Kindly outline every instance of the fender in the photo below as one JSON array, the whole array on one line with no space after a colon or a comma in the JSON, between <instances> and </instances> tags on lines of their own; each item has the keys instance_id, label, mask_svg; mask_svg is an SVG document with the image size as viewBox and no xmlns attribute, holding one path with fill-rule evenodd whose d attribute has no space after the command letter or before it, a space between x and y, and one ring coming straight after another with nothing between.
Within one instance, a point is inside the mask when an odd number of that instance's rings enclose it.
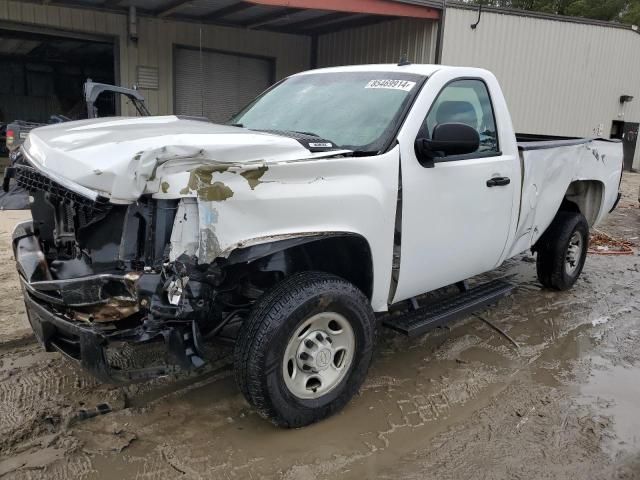
<instances>
[{"instance_id":1,"label":"fender","mask_svg":"<svg viewBox=\"0 0 640 480\"><path fill-rule=\"evenodd\" d=\"M268 241L234 249L227 258L220 258L216 260L222 269L228 267L239 268L243 264L264 271L281 271L285 276L304 270L322 271L334 274L352 282L370 299L373 291L373 259L370 246L364 236L350 232L323 232L318 234L301 233L290 238Z\"/></svg>"}]
</instances>

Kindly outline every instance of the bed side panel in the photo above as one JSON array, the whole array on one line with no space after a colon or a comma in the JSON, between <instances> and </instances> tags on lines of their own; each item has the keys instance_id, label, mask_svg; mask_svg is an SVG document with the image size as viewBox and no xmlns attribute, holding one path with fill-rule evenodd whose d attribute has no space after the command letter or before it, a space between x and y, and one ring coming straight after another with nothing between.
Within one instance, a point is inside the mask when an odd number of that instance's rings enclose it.
<instances>
[{"instance_id":1,"label":"bed side panel","mask_svg":"<svg viewBox=\"0 0 640 480\"><path fill-rule=\"evenodd\" d=\"M604 193L595 224L603 219L615 202L621 170L621 161L622 155L621 144L602 141L594 141L584 144L520 151L521 159L524 169L520 218L513 247L509 255L512 256L530 248L545 231L557 213L571 183L580 180L594 180L602 183Z\"/></svg>"}]
</instances>

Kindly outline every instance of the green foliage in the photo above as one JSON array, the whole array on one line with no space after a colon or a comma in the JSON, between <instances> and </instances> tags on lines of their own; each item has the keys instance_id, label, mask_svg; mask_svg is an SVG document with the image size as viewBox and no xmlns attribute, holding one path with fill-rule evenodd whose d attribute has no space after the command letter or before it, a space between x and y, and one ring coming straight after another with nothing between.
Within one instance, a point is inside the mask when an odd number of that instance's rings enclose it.
<instances>
[{"instance_id":1,"label":"green foliage","mask_svg":"<svg viewBox=\"0 0 640 480\"><path fill-rule=\"evenodd\" d=\"M469 3L500 7L519 9L547 13L580 17L608 21L613 21L636 25L640 25L640 0L465 0Z\"/></svg>"},{"instance_id":2,"label":"green foliage","mask_svg":"<svg viewBox=\"0 0 640 480\"><path fill-rule=\"evenodd\" d=\"M621 19L624 23L635 25L640 25L640 0L636 0L630 2L625 12L622 14Z\"/></svg>"}]
</instances>

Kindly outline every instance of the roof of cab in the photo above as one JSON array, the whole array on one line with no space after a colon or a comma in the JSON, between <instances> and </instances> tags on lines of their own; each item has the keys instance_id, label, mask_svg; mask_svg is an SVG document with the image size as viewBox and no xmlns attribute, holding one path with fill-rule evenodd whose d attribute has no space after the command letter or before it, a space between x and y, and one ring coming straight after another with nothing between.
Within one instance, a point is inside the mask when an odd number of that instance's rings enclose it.
<instances>
[{"instance_id":1,"label":"roof of cab","mask_svg":"<svg viewBox=\"0 0 640 480\"><path fill-rule=\"evenodd\" d=\"M358 72L397 72L417 74L426 76L430 76L437 71L444 68L457 68L455 67L446 67L441 65L423 64L408 64L400 66L396 64L370 64L366 65L343 66L323 68L301 72L293 76L318 73Z\"/></svg>"}]
</instances>

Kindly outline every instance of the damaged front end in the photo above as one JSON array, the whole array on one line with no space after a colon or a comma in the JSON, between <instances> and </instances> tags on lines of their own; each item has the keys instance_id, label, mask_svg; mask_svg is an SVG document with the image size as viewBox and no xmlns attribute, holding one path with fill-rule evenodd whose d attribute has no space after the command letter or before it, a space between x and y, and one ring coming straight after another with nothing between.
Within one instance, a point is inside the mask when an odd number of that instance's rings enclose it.
<instances>
[{"instance_id":1,"label":"damaged front end","mask_svg":"<svg viewBox=\"0 0 640 480\"><path fill-rule=\"evenodd\" d=\"M102 381L112 383L136 381L204 365L203 337L234 315L237 309L218 307L216 300L224 277L216 264L199 265L194 257L183 254L169 262L170 241L179 202L142 196L136 203L119 205L92 191L51 176L21 155L15 166L16 182L30 193L33 220L18 225L13 234L13 248L23 290L29 320L37 336L47 350L56 350L75 360ZM139 346L156 353L145 363L126 356L123 352Z\"/></svg>"}]
</instances>

